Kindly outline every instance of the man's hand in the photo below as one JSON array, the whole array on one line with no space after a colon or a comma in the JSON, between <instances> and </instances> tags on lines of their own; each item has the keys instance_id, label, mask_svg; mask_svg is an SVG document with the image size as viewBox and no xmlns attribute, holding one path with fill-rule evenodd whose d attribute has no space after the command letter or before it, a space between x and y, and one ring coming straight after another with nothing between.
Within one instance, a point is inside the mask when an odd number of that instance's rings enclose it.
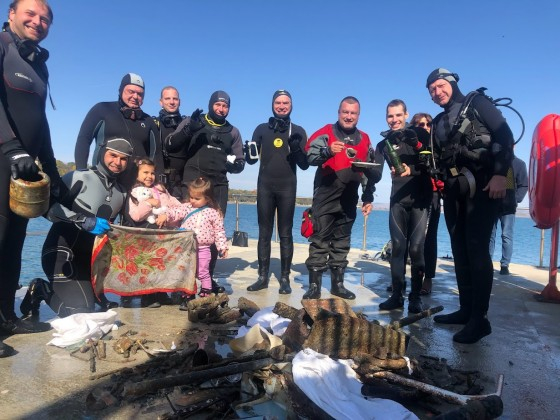
<instances>
[{"instance_id":1,"label":"man's hand","mask_svg":"<svg viewBox=\"0 0 560 420\"><path fill-rule=\"evenodd\" d=\"M110 225L108 220L98 217L90 216L85 218L81 225L82 229L85 230L94 235L101 235L107 233L110 229Z\"/></svg>"},{"instance_id":2,"label":"man's hand","mask_svg":"<svg viewBox=\"0 0 560 420\"><path fill-rule=\"evenodd\" d=\"M27 181L35 181L39 179L38 173L39 169L34 160L25 150L19 140L15 139L2 144L1 149L2 152L10 161L12 177L16 179L20 178Z\"/></svg>"},{"instance_id":3,"label":"man's hand","mask_svg":"<svg viewBox=\"0 0 560 420\"><path fill-rule=\"evenodd\" d=\"M334 141L329 147L329 149L332 155L339 153L345 149L345 143L341 141Z\"/></svg>"},{"instance_id":4,"label":"man's hand","mask_svg":"<svg viewBox=\"0 0 560 420\"><path fill-rule=\"evenodd\" d=\"M488 191L489 195L489 198L494 199L503 199L506 195L506 185L507 181L506 176L498 175L494 175L490 180L486 186L484 187L483 191Z\"/></svg>"},{"instance_id":5,"label":"man's hand","mask_svg":"<svg viewBox=\"0 0 560 420\"><path fill-rule=\"evenodd\" d=\"M404 163L402 163L404 170L399 176L401 177L410 176L411 172L411 170L409 166ZM395 168L393 167L391 167L391 176L393 177L397 176L395 174Z\"/></svg>"},{"instance_id":6,"label":"man's hand","mask_svg":"<svg viewBox=\"0 0 560 420\"><path fill-rule=\"evenodd\" d=\"M204 127L204 123L201 121L200 116L202 114L202 110L200 109L196 109L191 115L189 124L191 132L194 133L198 131Z\"/></svg>"},{"instance_id":7,"label":"man's hand","mask_svg":"<svg viewBox=\"0 0 560 420\"><path fill-rule=\"evenodd\" d=\"M201 121L200 117L202 110L197 108L192 114L189 119L189 123L183 127L183 131L187 138L191 138L195 133L204 127L204 123Z\"/></svg>"},{"instance_id":8,"label":"man's hand","mask_svg":"<svg viewBox=\"0 0 560 420\"><path fill-rule=\"evenodd\" d=\"M301 149L301 142L303 138L302 137L299 133L294 133L289 137L288 141L289 147L291 152L296 152Z\"/></svg>"},{"instance_id":9,"label":"man's hand","mask_svg":"<svg viewBox=\"0 0 560 420\"><path fill-rule=\"evenodd\" d=\"M362 213L364 217L370 214L373 209L373 204L369 202L367 203L363 203L362 206Z\"/></svg>"},{"instance_id":10,"label":"man's hand","mask_svg":"<svg viewBox=\"0 0 560 420\"><path fill-rule=\"evenodd\" d=\"M415 149L417 149L419 144L419 141L417 135L415 131L411 129L405 129L403 133L403 142L409 145ZM421 143L420 146L421 148Z\"/></svg>"}]
</instances>

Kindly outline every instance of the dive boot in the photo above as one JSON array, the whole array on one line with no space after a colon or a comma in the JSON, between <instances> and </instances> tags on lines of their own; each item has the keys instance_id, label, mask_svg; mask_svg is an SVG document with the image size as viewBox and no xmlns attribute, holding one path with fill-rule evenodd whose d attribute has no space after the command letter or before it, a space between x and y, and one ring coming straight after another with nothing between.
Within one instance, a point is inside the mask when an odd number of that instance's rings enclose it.
<instances>
[{"instance_id":1,"label":"dive boot","mask_svg":"<svg viewBox=\"0 0 560 420\"><path fill-rule=\"evenodd\" d=\"M212 293L219 294L219 293L223 293L225 292L225 288L224 287L219 285L214 279L211 279L211 287Z\"/></svg>"},{"instance_id":2,"label":"dive boot","mask_svg":"<svg viewBox=\"0 0 560 420\"><path fill-rule=\"evenodd\" d=\"M279 293L282 294L291 294L292 290L290 286L290 282L289 277L288 275L282 275L280 279L279 280L279 286L280 284Z\"/></svg>"},{"instance_id":3,"label":"dive boot","mask_svg":"<svg viewBox=\"0 0 560 420\"><path fill-rule=\"evenodd\" d=\"M18 318L13 319L3 320L0 324L0 335L5 332L7 335L20 334L26 334L43 332L48 331L52 328L50 323L36 321L29 318L24 319Z\"/></svg>"},{"instance_id":4,"label":"dive boot","mask_svg":"<svg viewBox=\"0 0 560 420\"><path fill-rule=\"evenodd\" d=\"M291 256L289 258L282 254L282 249L281 251L281 275L279 281L279 294L291 294L292 290L290 286L290 281L289 277L292 259Z\"/></svg>"},{"instance_id":5,"label":"dive boot","mask_svg":"<svg viewBox=\"0 0 560 420\"><path fill-rule=\"evenodd\" d=\"M408 306L408 312L415 314L422 312L424 308L423 307L421 298L420 293L422 286L424 274L420 272L416 274L413 273L413 277L411 279L411 290L408 296L409 303Z\"/></svg>"},{"instance_id":6,"label":"dive boot","mask_svg":"<svg viewBox=\"0 0 560 420\"><path fill-rule=\"evenodd\" d=\"M379 304L379 308L382 310L391 310L403 308L404 304L404 299L400 291L396 292L398 293L393 292L393 294L385 301Z\"/></svg>"},{"instance_id":7,"label":"dive boot","mask_svg":"<svg viewBox=\"0 0 560 420\"><path fill-rule=\"evenodd\" d=\"M488 335L492 332L491 326L486 316L482 317L471 317L463 329L456 333L453 337L453 341L458 343L471 344L478 342L482 338Z\"/></svg>"},{"instance_id":8,"label":"dive boot","mask_svg":"<svg viewBox=\"0 0 560 420\"><path fill-rule=\"evenodd\" d=\"M330 293L336 296L338 296L344 299L352 300L356 298L355 294L344 287L344 275L345 269L342 267L332 267L331 270L331 288Z\"/></svg>"},{"instance_id":9,"label":"dive boot","mask_svg":"<svg viewBox=\"0 0 560 420\"><path fill-rule=\"evenodd\" d=\"M49 282L40 278L35 278L30 283L26 294L20 305L20 310L24 318L30 315L36 317L40 316L39 315L40 304L43 299L48 303L53 292Z\"/></svg>"},{"instance_id":10,"label":"dive boot","mask_svg":"<svg viewBox=\"0 0 560 420\"><path fill-rule=\"evenodd\" d=\"M96 301L97 304L101 307L102 311L107 311L107 310L116 308L120 305L118 303L113 301L109 301L106 297L104 293L100 293L97 300Z\"/></svg>"},{"instance_id":11,"label":"dive boot","mask_svg":"<svg viewBox=\"0 0 560 420\"><path fill-rule=\"evenodd\" d=\"M303 299L320 299L321 295L322 276L323 272L312 268L309 272L309 288L307 292L303 295Z\"/></svg>"},{"instance_id":12,"label":"dive boot","mask_svg":"<svg viewBox=\"0 0 560 420\"><path fill-rule=\"evenodd\" d=\"M467 324L470 318L470 313L466 310L461 308L457 311L453 312L449 314L441 315L437 315L433 317L434 322L442 324Z\"/></svg>"},{"instance_id":13,"label":"dive boot","mask_svg":"<svg viewBox=\"0 0 560 420\"><path fill-rule=\"evenodd\" d=\"M269 281L268 274L260 274L256 282L247 287L247 291L257 291L268 288Z\"/></svg>"},{"instance_id":14,"label":"dive boot","mask_svg":"<svg viewBox=\"0 0 560 420\"><path fill-rule=\"evenodd\" d=\"M15 354L16 353L14 348L6 344L1 340L0 341L0 358L3 358L11 356Z\"/></svg>"}]
</instances>

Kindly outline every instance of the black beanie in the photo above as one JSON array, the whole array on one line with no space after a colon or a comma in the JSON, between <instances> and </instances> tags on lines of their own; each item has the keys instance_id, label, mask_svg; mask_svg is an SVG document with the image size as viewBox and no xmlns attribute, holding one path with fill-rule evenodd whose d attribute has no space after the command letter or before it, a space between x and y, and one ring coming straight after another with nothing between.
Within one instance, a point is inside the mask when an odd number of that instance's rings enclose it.
<instances>
[{"instance_id":1,"label":"black beanie","mask_svg":"<svg viewBox=\"0 0 560 420\"><path fill-rule=\"evenodd\" d=\"M213 121L220 124L225 121L225 117L218 116L213 109L213 105L217 102L225 102L229 108L230 104L230 96L224 91L215 91L211 96L209 101L208 114Z\"/></svg>"},{"instance_id":2,"label":"black beanie","mask_svg":"<svg viewBox=\"0 0 560 420\"><path fill-rule=\"evenodd\" d=\"M272 108L273 114L275 118L285 119L289 119L291 112L293 108L293 104L291 110L290 108L290 112L286 115L281 117L277 115L274 111L274 102L277 97L284 95L289 97L292 102L292 98L290 93L286 90L281 89L276 91L273 95L272 102Z\"/></svg>"},{"instance_id":3,"label":"black beanie","mask_svg":"<svg viewBox=\"0 0 560 420\"><path fill-rule=\"evenodd\" d=\"M438 79L443 79L451 83L455 81L455 85L459 80L458 74L450 72L450 71L444 68L439 68L432 71L427 78L426 85L427 88Z\"/></svg>"},{"instance_id":4,"label":"black beanie","mask_svg":"<svg viewBox=\"0 0 560 420\"><path fill-rule=\"evenodd\" d=\"M121 96L125 86L130 85L134 85L142 88L145 89L145 87L143 79L138 75L134 73L127 73L122 79L120 84L119 91L119 100Z\"/></svg>"}]
</instances>

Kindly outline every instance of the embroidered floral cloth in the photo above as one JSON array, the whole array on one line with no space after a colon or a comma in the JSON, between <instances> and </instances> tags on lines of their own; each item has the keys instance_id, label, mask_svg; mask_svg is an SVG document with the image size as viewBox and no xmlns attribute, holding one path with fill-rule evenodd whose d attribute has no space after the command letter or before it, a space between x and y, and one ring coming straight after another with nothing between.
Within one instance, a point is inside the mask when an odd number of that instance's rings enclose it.
<instances>
[{"instance_id":1,"label":"embroidered floral cloth","mask_svg":"<svg viewBox=\"0 0 560 420\"><path fill-rule=\"evenodd\" d=\"M196 294L196 282L197 246L194 232L186 230L167 230L136 228L112 225L112 230L106 235L96 238L92 255L92 283L96 294L103 292L110 292L123 296L147 294L157 292L163 292L182 291L188 294Z\"/></svg>"}]
</instances>

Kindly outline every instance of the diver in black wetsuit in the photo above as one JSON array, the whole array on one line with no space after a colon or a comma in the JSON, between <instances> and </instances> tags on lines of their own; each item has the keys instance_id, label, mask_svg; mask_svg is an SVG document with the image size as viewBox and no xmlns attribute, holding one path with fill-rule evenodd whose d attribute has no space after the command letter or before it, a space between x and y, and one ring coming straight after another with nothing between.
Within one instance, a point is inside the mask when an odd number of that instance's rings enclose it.
<instances>
[{"instance_id":1,"label":"diver in black wetsuit","mask_svg":"<svg viewBox=\"0 0 560 420\"><path fill-rule=\"evenodd\" d=\"M109 139L100 149L98 155L98 166L85 170L77 170L66 174L62 177L63 185L59 202L50 208L47 216L53 223L47 235L42 251L42 267L51 284L41 279L34 279L19 309L25 314L38 311L41 300L45 300L55 313L62 317L77 313L93 313L96 302L105 310L119 305L108 301L103 294L99 296L100 300L96 300L91 282L91 257L95 236L106 233L110 229L109 222L113 222L125 204L126 190L116 179L126 168L133 149L126 139Z\"/></svg>"},{"instance_id":2,"label":"diver in black wetsuit","mask_svg":"<svg viewBox=\"0 0 560 420\"><path fill-rule=\"evenodd\" d=\"M303 128L291 122L292 100L290 93L285 90L279 90L274 93L272 101L272 108L274 116L266 123L260 124L254 131L252 140L260 158L260 165L257 186L257 206L259 230L258 251L258 280L247 288L248 291L257 291L268 287L271 246L271 238L276 213L278 218L278 229L280 240L280 261L281 269L279 294L291 294L289 277L293 254L293 241L292 230L297 186L296 165L305 171L309 166L306 155L303 150L307 141L307 136ZM258 157L250 157L250 147L246 147L246 161L250 164L257 163Z\"/></svg>"},{"instance_id":3,"label":"diver in black wetsuit","mask_svg":"<svg viewBox=\"0 0 560 420\"><path fill-rule=\"evenodd\" d=\"M162 89L160 99L161 109L157 117L153 117L159 129L159 141L161 149L163 153L164 160L165 186L171 195L179 199L182 199L182 189L181 187L184 167L186 162L187 154L187 148L183 147L175 152L171 153L166 150L164 146L165 138L176 130L181 121L186 118L180 112L180 99L178 90L172 86L167 86Z\"/></svg>"},{"instance_id":4,"label":"diver in black wetsuit","mask_svg":"<svg viewBox=\"0 0 560 420\"><path fill-rule=\"evenodd\" d=\"M39 42L46 38L53 19L52 11L46 2L25 0L9 4L9 23L5 23L0 34L0 71L2 75L0 86L0 336L13 334L38 332L50 329L50 323L35 323L28 319L19 319L14 311L15 297L21 270L21 258L28 220L11 212L9 205L9 189L11 176L32 182L40 179L35 159L39 159L43 170L51 179L51 196L55 198L60 180L52 147L49 127L45 111L48 83L48 71L45 63L48 57L48 51L40 47ZM14 350L0 340L0 357L6 357L14 354Z\"/></svg>"},{"instance_id":5,"label":"diver in black wetsuit","mask_svg":"<svg viewBox=\"0 0 560 420\"><path fill-rule=\"evenodd\" d=\"M499 204L506 194L506 176L513 157L513 135L503 116L496 107L486 96L474 92L464 97L457 84L459 76L441 67L429 73L426 86L433 101L445 110L433 119L432 129L434 157L444 183L444 215L450 236L459 295L460 310L449 314L434 316L434 322L445 324L465 324L464 328L453 336L453 340L460 343L474 343L492 332L487 316L493 280L493 266L489 250L489 243ZM460 121L459 115L463 115L462 111L466 111L464 120Z\"/></svg>"},{"instance_id":6,"label":"diver in black wetsuit","mask_svg":"<svg viewBox=\"0 0 560 420\"><path fill-rule=\"evenodd\" d=\"M202 176L206 177L212 182L214 196L217 201L224 216L227 210L228 190L229 183L227 173L240 173L244 168L245 163L242 139L238 129L232 125L226 120L230 106L230 97L225 91L216 91L210 96L208 114L202 114L202 110L198 109L194 111L192 115L181 122L175 131L165 139L165 147L168 153L174 153L185 148L187 152L186 161L183 174L183 197L187 197L189 183ZM213 274L218 255L215 245L212 245L211 252L210 274ZM223 292L224 288L220 286L212 279L212 291L217 292Z\"/></svg>"},{"instance_id":7,"label":"diver in black wetsuit","mask_svg":"<svg viewBox=\"0 0 560 420\"><path fill-rule=\"evenodd\" d=\"M108 138L125 138L130 142L133 148L133 159L148 156L156 165L157 171L163 171L164 166L161 146L158 141L159 134L157 126L152 117L142 111L141 107L143 102L145 87L144 82L138 74L128 73L122 79L120 84L118 101L110 102L100 102L93 106L87 114L81 126L75 145L75 160L77 169L86 169L90 147L94 137L96 141L96 147L91 161L93 166L97 164L97 155L101 147ZM128 189L134 185L136 178L135 168L131 165L120 177L120 182Z\"/></svg>"},{"instance_id":8,"label":"diver in black wetsuit","mask_svg":"<svg viewBox=\"0 0 560 420\"><path fill-rule=\"evenodd\" d=\"M408 297L409 301L408 310L411 314L423 311L420 295L424 274L424 244L427 224L428 210L432 196L432 185L426 161L422 160L419 153L429 142L429 133L422 128L406 126L408 114L405 103L399 98L388 103L386 111L386 119L391 129L381 134L386 138L376 146L376 162L382 165L385 159L392 168L392 185L390 201L389 227L392 244L391 266L392 296L378 306L383 310L390 310L402 308L404 304L402 294L404 287L406 254L408 249L411 261L411 290ZM405 169L402 174L396 174L385 141L390 143Z\"/></svg>"}]
</instances>

